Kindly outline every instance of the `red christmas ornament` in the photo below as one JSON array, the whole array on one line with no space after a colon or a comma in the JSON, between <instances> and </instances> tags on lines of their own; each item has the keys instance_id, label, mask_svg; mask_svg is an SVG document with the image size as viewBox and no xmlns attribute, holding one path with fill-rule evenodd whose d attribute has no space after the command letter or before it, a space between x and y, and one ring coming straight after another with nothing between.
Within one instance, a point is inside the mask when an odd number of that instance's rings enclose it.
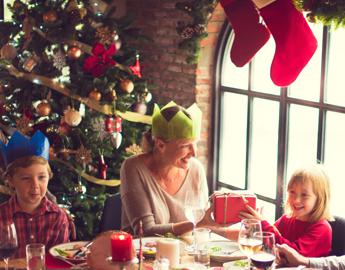
<instances>
[{"instance_id":1,"label":"red christmas ornament","mask_svg":"<svg viewBox=\"0 0 345 270\"><path fill-rule=\"evenodd\" d=\"M108 49L107 49L100 43L96 43L92 50L93 55L85 59L84 65L83 68L84 72L93 74L92 75L92 76L97 77L101 76L106 72L107 68L116 64L116 63L112 58L112 57L116 52L116 48L114 43L110 45Z\"/></svg>"},{"instance_id":2,"label":"red christmas ornament","mask_svg":"<svg viewBox=\"0 0 345 270\"><path fill-rule=\"evenodd\" d=\"M136 57L136 61L135 65L128 67L131 69L132 73L139 77L140 78L142 78L141 72L141 68L139 58L139 54L137 54Z\"/></svg>"},{"instance_id":3,"label":"red christmas ornament","mask_svg":"<svg viewBox=\"0 0 345 270\"><path fill-rule=\"evenodd\" d=\"M107 117L105 121L105 129L107 132L111 132L111 134L114 130L115 123L114 122L114 118L112 117Z\"/></svg>"},{"instance_id":4,"label":"red christmas ornament","mask_svg":"<svg viewBox=\"0 0 345 270\"><path fill-rule=\"evenodd\" d=\"M104 157L103 155L100 155L99 164L99 177L102 179L107 179L107 170L108 166L105 162Z\"/></svg>"},{"instance_id":5,"label":"red christmas ornament","mask_svg":"<svg viewBox=\"0 0 345 270\"><path fill-rule=\"evenodd\" d=\"M115 119L112 117L108 117L105 121L105 129L106 131L111 133L116 132L121 132L122 130L122 119L119 117L115 117Z\"/></svg>"},{"instance_id":6,"label":"red christmas ornament","mask_svg":"<svg viewBox=\"0 0 345 270\"><path fill-rule=\"evenodd\" d=\"M122 130L122 118L118 117L116 117L115 120L115 126L114 131L117 132L121 132Z\"/></svg>"}]
</instances>

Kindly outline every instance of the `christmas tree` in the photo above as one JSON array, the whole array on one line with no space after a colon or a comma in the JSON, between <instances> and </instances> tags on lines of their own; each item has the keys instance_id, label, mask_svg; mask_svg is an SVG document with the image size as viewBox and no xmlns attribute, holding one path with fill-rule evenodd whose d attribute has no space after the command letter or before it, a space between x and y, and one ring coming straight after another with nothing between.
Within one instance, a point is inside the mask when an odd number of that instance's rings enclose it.
<instances>
[{"instance_id":1,"label":"christmas tree","mask_svg":"<svg viewBox=\"0 0 345 270\"><path fill-rule=\"evenodd\" d=\"M8 7L12 13L12 20L0 22L0 115L1 140L5 141L16 129L30 136L39 129L48 137L51 144L50 158L54 176L49 185L49 190L57 197L58 203L69 206L69 210L75 217L78 238L85 239L92 238L97 232L104 201L107 195L118 191L120 165L127 156L141 151L137 144L151 119L145 115L147 104L151 98L145 79L141 76L139 52L130 46L130 40L138 38L139 31L130 27L130 20L126 17L115 19L113 15L117 8L111 1L93 0L16 0ZM2 184L0 191L7 192Z\"/></svg>"}]
</instances>

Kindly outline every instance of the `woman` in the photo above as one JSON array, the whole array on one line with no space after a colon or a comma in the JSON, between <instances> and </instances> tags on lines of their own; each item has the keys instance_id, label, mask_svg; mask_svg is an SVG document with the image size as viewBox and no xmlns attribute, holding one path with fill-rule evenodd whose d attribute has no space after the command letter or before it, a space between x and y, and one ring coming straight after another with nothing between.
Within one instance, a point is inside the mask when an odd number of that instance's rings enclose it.
<instances>
[{"instance_id":1,"label":"woman","mask_svg":"<svg viewBox=\"0 0 345 270\"><path fill-rule=\"evenodd\" d=\"M144 136L145 153L128 158L122 165L120 174L121 180L122 220L122 228L127 231L138 232L137 224L142 220L144 235L164 234L169 232L178 235L185 233L193 229L193 223L187 220L183 206L199 204L201 208L206 206L208 195L207 181L204 170L200 162L196 158L196 144L200 135L201 111L195 104L186 110L172 102L160 109L155 105L152 121L152 133Z\"/></svg>"}]
</instances>

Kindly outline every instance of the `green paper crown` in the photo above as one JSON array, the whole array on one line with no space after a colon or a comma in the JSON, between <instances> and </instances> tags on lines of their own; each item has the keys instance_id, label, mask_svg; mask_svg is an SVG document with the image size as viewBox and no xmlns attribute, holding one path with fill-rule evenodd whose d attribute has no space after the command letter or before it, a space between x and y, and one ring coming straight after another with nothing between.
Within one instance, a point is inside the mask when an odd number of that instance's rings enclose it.
<instances>
[{"instance_id":1,"label":"green paper crown","mask_svg":"<svg viewBox=\"0 0 345 270\"><path fill-rule=\"evenodd\" d=\"M200 139L200 132L202 113L198 106L195 103L184 111L184 109L172 101L167 104L161 109L159 109L159 105L155 104L153 113L152 118L152 136L167 140L174 139ZM164 115L164 110L171 107L177 107L176 114L171 117L171 119L167 119Z\"/></svg>"}]
</instances>

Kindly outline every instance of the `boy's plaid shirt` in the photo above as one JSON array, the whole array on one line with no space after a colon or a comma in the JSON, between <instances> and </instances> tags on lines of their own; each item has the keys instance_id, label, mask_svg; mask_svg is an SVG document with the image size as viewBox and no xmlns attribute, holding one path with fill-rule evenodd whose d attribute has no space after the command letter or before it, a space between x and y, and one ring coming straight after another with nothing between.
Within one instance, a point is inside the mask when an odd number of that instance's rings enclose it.
<instances>
[{"instance_id":1,"label":"boy's plaid shirt","mask_svg":"<svg viewBox=\"0 0 345 270\"><path fill-rule=\"evenodd\" d=\"M54 245L70 241L69 240L69 222L66 213L54 203L44 197L38 209L32 214L30 214L23 212L18 204L15 196L13 196L7 201L0 205L0 224L13 221L15 225L18 239L18 249L13 257L18 258L24 258L26 255L26 245L30 243L40 243L45 244L47 250Z\"/></svg>"}]
</instances>

